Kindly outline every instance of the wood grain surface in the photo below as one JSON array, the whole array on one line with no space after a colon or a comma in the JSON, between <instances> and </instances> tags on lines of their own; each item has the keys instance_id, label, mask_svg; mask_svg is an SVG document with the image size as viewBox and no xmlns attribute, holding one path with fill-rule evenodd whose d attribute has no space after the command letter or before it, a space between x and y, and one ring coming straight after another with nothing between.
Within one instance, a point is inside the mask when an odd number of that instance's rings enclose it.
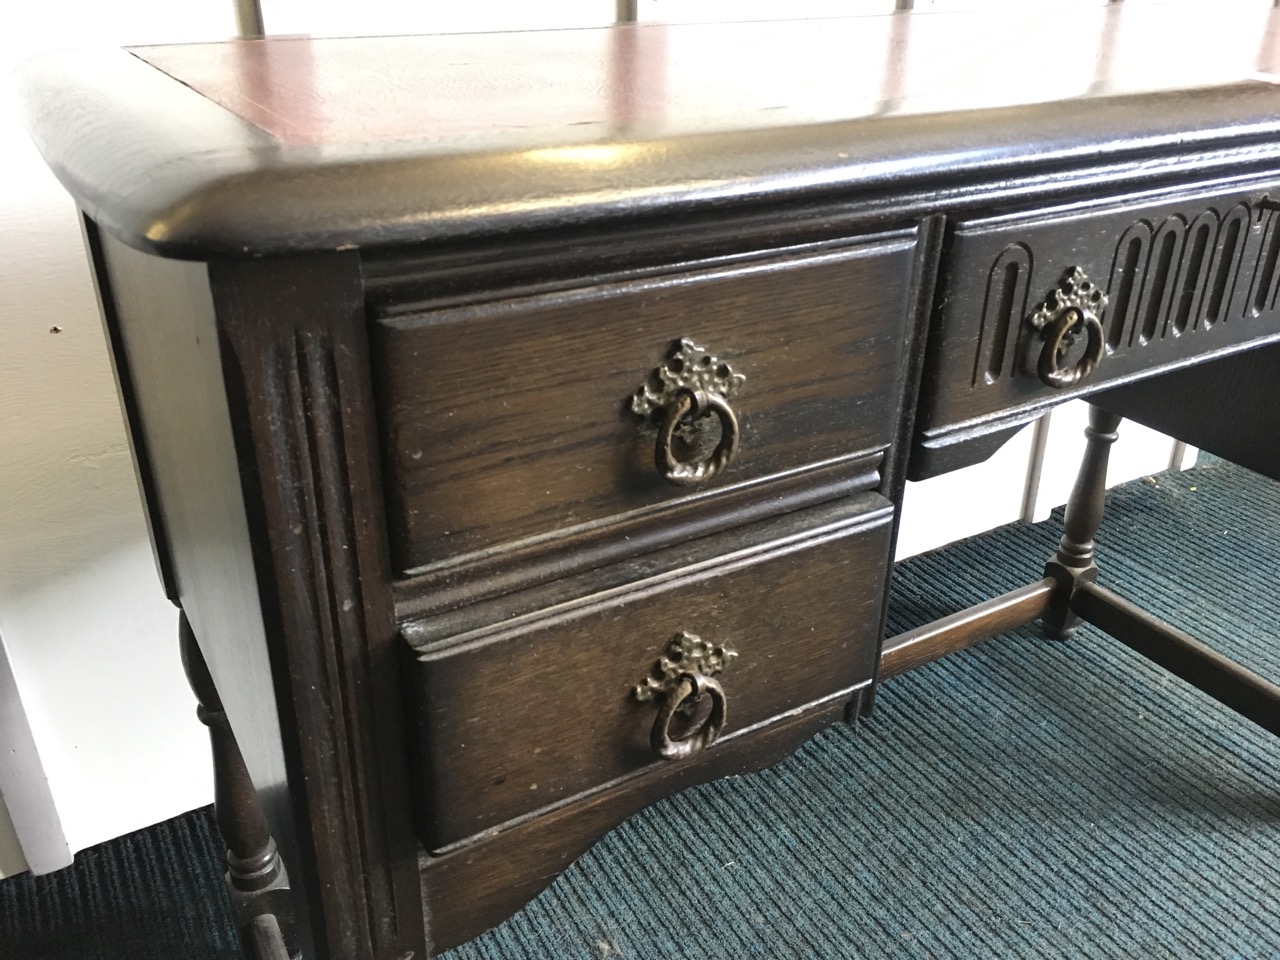
<instances>
[{"instance_id":1,"label":"wood grain surface","mask_svg":"<svg viewBox=\"0 0 1280 960\"><path fill-rule=\"evenodd\" d=\"M507 916L619 819L677 788L776 760L847 706L866 704L875 671L907 431L916 475L949 469L1064 398L1107 386L1115 406L1149 411L1166 393L1135 392L1137 380L1280 338L1280 204L1268 194L1280 157L1280 95L1274 83L1275 14L1191 10L1168 17L1116 3L1098 9L832 21L824 24L630 29L496 37L270 41L48 57L24 70L21 94L38 144L85 212L161 568L171 595L184 605L284 854L317 958L398 960L457 943ZM683 336L746 376L732 403L741 424L741 451L723 474L692 491L669 486L654 470L654 429L628 412L630 397ZM680 630L730 646L725 735L687 762L658 761L648 739L657 710L632 694ZM1111 295L1102 367L1080 391L1050 391L1027 372L1036 347L1022 320L1072 266ZM1170 422L1213 433L1196 391L1213 392L1237 421L1223 445L1260 448L1275 346L1166 381ZM887 675L1039 609L1043 584L902 637L884 658ZM1047 70L1045 39L1066 37L1069 54ZM1036 22L1040 43L1010 44L1009 34Z\"/></svg>"},{"instance_id":2,"label":"wood grain surface","mask_svg":"<svg viewBox=\"0 0 1280 960\"><path fill-rule=\"evenodd\" d=\"M703 559L671 567L660 553L587 595L541 599L541 607L459 633L455 617L438 642L419 642L409 681L416 697L419 821L427 847L436 849L648 767L664 767L648 744L657 705L636 701L631 690L649 676L671 637L685 630L738 653L720 678L729 704L725 741L796 708L870 681L875 665L892 514L882 508L859 514L856 502L798 514L699 545ZM596 573L587 582L599 582L608 573ZM511 601L491 605L497 614Z\"/></svg>"},{"instance_id":3,"label":"wood grain surface","mask_svg":"<svg viewBox=\"0 0 1280 960\"><path fill-rule=\"evenodd\" d=\"M536 818L526 820L441 857L421 857L423 896L431 917L433 945L438 950L446 950L476 936L506 919L546 887L596 840L627 817L676 790L721 777L745 774L778 762L825 727L840 720L849 698L841 696L746 736L723 743L684 764L671 764Z\"/></svg>"},{"instance_id":4,"label":"wood grain surface","mask_svg":"<svg viewBox=\"0 0 1280 960\"><path fill-rule=\"evenodd\" d=\"M1270 65L1275 44L1256 39L1269 14L1262 4L1221 4L1211 9L1187 6L1175 17L1165 11L1076 5L1002 6L992 10L930 11L928 16L871 15L758 22L624 25L615 28L362 38L281 37L251 42L132 48L135 55L287 143L511 141L532 130L542 137L593 137L606 130L623 135L644 130L672 132L835 121L884 113L932 113L1239 81ZM1073 55L1044 70L1044 49L1026 37L1069 37Z\"/></svg>"},{"instance_id":5,"label":"wood grain surface","mask_svg":"<svg viewBox=\"0 0 1280 960\"><path fill-rule=\"evenodd\" d=\"M395 656L396 634L379 470L366 319L357 257L354 253L210 264L227 401L236 437L241 486L252 532L259 608L267 625L265 642L282 721L295 826L306 840L299 878L311 902L311 919L322 959L365 960L399 957L421 950L424 933L419 884L406 854L414 845L407 781L401 680Z\"/></svg>"},{"instance_id":6,"label":"wood grain surface","mask_svg":"<svg viewBox=\"0 0 1280 960\"><path fill-rule=\"evenodd\" d=\"M962 465L972 453L962 448L974 435L1025 422L1064 400L1280 336L1280 215L1273 181L1188 194L1186 190L1098 198L1068 206L955 222L951 229L950 256L941 276L921 398L913 478L919 479ZM1101 315L1106 351L1093 374L1074 388L1056 389L1041 382L1035 368L1044 343L1026 321L1067 272L1077 267L1110 298ZM1080 343L1062 362L1073 365L1083 348Z\"/></svg>"},{"instance_id":7,"label":"wood grain surface","mask_svg":"<svg viewBox=\"0 0 1280 960\"><path fill-rule=\"evenodd\" d=\"M1258 39L1274 15L1262 5L1182 6L1174 16L1144 5L1002 8L998 11L763 24L655 26L538 34L267 41L63 54L24 66L19 93L36 141L69 190L105 229L149 250L198 259L438 241L661 216L679 218L730 202L775 209L838 195L860 204L909 203L911 217L961 208L979 193L1045 196L1063 190L1221 171L1228 150L1235 166L1265 167L1278 157L1273 31ZM1016 33L1070 38L1071 55L1045 70L1043 47Z\"/></svg>"},{"instance_id":8,"label":"wood grain surface","mask_svg":"<svg viewBox=\"0 0 1280 960\"><path fill-rule=\"evenodd\" d=\"M889 240L813 255L785 255L727 269L692 270L656 279L598 286L383 320L375 346L394 556L401 572L659 504L677 504L708 489L722 489L843 456L887 447L893 435L912 246L910 240ZM655 429L630 412L629 401L680 337L690 337L747 378L732 403L742 425L741 449L725 473L696 488L674 487L654 469Z\"/></svg>"}]
</instances>

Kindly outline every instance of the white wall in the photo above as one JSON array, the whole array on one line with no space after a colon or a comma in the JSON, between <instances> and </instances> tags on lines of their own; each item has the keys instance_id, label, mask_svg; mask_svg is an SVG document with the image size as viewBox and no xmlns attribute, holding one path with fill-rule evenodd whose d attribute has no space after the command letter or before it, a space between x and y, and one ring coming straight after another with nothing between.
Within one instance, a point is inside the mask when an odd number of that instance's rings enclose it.
<instances>
[{"instance_id":1,"label":"white wall","mask_svg":"<svg viewBox=\"0 0 1280 960\"><path fill-rule=\"evenodd\" d=\"M208 803L212 795L206 742L178 663L174 611L163 597L155 575L73 205L42 164L19 126L8 81L0 91L0 233L0 449L0 627L67 842L74 851ZM116 0L51 0L8 6L0 39L0 77L7 78L19 60L56 47L223 38L234 34L232 1ZM539 4L509 0L450 5L367 0L361 3L263 0L267 30L279 33L356 33L591 25L610 21L616 0L565 0ZM1015 519L1065 493L1056 480L1027 491L1033 445L1027 433L982 467L909 488L903 531L903 555ZM892 9L892 0L812 0L808 5L714 0L636 0L640 19L756 18L776 9L795 16ZM0 877L21 868L7 814L0 808ZM1150 472L1168 459L1168 442L1158 440L1127 469ZM917 7L940 6L948 0L921 0ZM954 503L973 503L957 519Z\"/></svg>"},{"instance_id":2,"label":"white wall","mask_svg":"<svg viewBox=\"0 0 1280 960\"><path fill-rule=\"evenodd\" d=\"M183 681L176 648L174 611L159 591L73 204L42 163L19 124L9 78L19 60L56 47L229 36L234 28L230 5L140 0L112 3L54 1L6 6L0 40L0 238L0 450L0 628L68 843L75 850L208 802L211 792L206 742ZM6 874L24 864L10 855L0 866Z\"/></svg>"}]
</instances>

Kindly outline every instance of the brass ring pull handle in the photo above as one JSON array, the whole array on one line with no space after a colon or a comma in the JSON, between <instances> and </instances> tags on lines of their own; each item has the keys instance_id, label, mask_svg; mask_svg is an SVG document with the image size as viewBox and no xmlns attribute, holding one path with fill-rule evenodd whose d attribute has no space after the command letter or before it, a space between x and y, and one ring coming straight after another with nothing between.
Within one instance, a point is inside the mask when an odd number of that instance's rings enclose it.
<instances>
[{"instance_id":1,"label":"brass ring pull handle","mask_svg":"<svg viewBox=\"0 0 1280 960\"><path fill-rule=\"evenodd\" d=\"M657 440L655 450L655 464L660 474L670 483L678 485L691 485L714 477L730 464L738 450L740 434L737 416L724 398L718 394L699 391L682 390L668 407ZM686 419L695 420L713 412L719 419L721 436L713 452L703 459L681 461L674 454L673 443L676 430Z\"/></svg>"},{"instance_id":2,"label":"brass ring pull handle","mask_svg":"<svg viewBox=\"0 0 1280 960\"><path fill-rule=\"evenodd\" d=\"M1100 317L1108 302L1107 296L1086 277L1079 267L1073 267L1063 277L1059 284L1028 319L1029 325L1039 332L1043 340L1036 371L1043 384L1056 389L1064 389L1082 382L1092 374L1103 357L1105 348L1103 327ZM1087 337L1084 353L1075 364L1065 367L1061 365L1063 357L1083 333Z\"/></svg>"},{"instance_id":3,"label":"brass ring pull handle","mask_svg":"<svg viewBox=\"0 0 1280 960\"><path fill-rule=\"evenodd\" d=\"M655 465L660 476L674 485L691 485L711 479L728 467L739 449L741 431L737 415L728 402L745 380L744 375L735 372L730 364L713 355L686 337L676 342L664 363L653 371L648 383L636 390L631 399L631 410L637 415L658 424L658 434L655 450ZM709 455L682 461L676 454L675 443L678 434L688 440L714 414L720 425L720 438Z\"/></svg>"},{"instance_id":4,"label":"brass ring pull handle","mask_svg":"<svg viewBox=\"0 0 1280 960\"><path fill-rule=\"evenodd\" d=\"M1071 308L1061 312L1060 316L1043 331L1044 345L1041 351L1038 366L1038 374L1042 382L1048 386L1060 389L1070 387L1084 380L1094 371L1103 355L1103 329L1100 319L1092 312ZM1073 344L1082 326L1087 336L1085 352L1075 364L1066 368L1060 366L1061 358Z\"/></svg>"},{"instance_id":5,"label":"brass ring pull handle","mask_svg":"<svg viewBox=\"0 0 1280 960\"><path fill-rule=\"evenodd\" d=\"M658 702L659 709L650 734L650 746L658 756L670 760L679 760L695 755L716 741L724 728L726 717L726 694L716 678L737 656L736 652L725 644L706 641L686 630L671 638L646 678L631 689L637 702ZM672 723L677 713L690 717L697 715L697 705L705 697L710 697L710 709L705 719L679 736L672 736Z\"/></svg>"},{"instance_id":6,"label":"brass ring pull handle","mask_svg":"<svg viewBox=\"0 0 1280 960\"><path fill-rule=\"evenodd\" d=\"M685 759L698 753L716 741L724 727L726 715L726 698L722 687L717 680L699 673L685 673L680 676L676 689L665 697L654 724L650 739L653 750L662 758L673 761ZM711 698L711 710L705 721L694 729L679 737L672 737L670 728L674 716L687 702L699 700L708 694Z\"/></svg>"}]
</instances>

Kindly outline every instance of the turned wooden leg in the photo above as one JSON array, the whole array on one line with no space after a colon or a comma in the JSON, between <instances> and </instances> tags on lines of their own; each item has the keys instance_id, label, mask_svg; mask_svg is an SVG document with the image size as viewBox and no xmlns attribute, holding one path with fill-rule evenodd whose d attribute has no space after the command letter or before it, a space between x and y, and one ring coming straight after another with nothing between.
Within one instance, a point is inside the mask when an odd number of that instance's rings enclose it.
<instances>
[{"instance_id":1,"label":"turned wooden leg","mask_svg":"<svg viewBox=\"0 0 1280 960\"><path fill-rule=\"evenodd\" d=\"M1048 612L1042 619L1047 634L1058 639L1067 639L1081 622L1081 618L1070 610L1070 600L1080 584L1096 581L1095 537L1103 516L1107 469L1111 445L1115 442L1121 417L1092 406L1086 431L1087 447L1066 507L1064 529L1057 554L1046 564L1045 577L1054 579L1058 586Z\"/></svg>"},{"instance_id":2,"label":"turned wooden leg","mask_svg":"<svg viewBox=\"0 0 1280 960\"><path fill-rule=\"evenodd\" d=\"M189 681L198 701L197 716L209 728L215 780L215 818L227 849L227 879L246 955L255 960L288 960L299 957L287 876L262 808L217 691L185 614L180 612L179 629L182 661Z\"/></svg>"}]
</instances>

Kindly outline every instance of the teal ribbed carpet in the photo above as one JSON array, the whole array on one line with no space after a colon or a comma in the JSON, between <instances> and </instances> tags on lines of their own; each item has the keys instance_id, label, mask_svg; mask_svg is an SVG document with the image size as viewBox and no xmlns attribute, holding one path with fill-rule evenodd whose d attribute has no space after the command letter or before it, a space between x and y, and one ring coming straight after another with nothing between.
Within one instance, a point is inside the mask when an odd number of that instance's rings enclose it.
<instances>
[{"instance_id":1,"label":"teal ribbed carpet","mask_svg":"<svg viewBox=\"0 0 1280 960\"><path fill-rule=\"evenodd\" d=\"M524 911L484 937L447 954L448 960L681 960L763 958L1280 958L1280 742L1086 626L1069 645L1042 640L1035 628L1022 629L884 684L871 719L829 729L772 770L694 789L656 805L613 831ZM1112 492L1099 540L1104 583L1269 677L1280 680L1280 486L1218 460L1192 471L1140 481ZM75 866L51 876L0 881L0 957L16 960L231 958L233 938L206 812L199 812L79 854ZM1040 526L1015 525L900 565L889 625L894 633L1035 579L1060 534L1060 515Z\"/></svg>"}]
</instances>

